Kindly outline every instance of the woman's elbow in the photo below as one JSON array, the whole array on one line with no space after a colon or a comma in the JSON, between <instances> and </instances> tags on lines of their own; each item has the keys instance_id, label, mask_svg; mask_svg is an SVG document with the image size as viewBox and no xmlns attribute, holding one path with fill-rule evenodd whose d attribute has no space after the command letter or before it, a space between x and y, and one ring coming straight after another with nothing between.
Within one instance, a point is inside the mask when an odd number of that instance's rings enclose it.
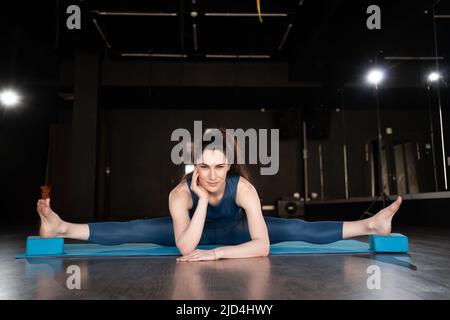
<instances>
[{"instance_id":1,"label":"woman's elbow","mask_svg":"<svg viewBox=\"0 0 450 320\"><path fill-rule=\"evenodd\" d=\"M270 243L269 241L265 241L262 246L261 252L261 256L268 256L270 253Z\"/></svg>"},{"instance_id":2,"label":"woman's elbow","mask_svg":"<svg viewBox=\"0 0 450 320\"><path fill-rule=\"evenodd\" d=\"M189 254L195 250L195 248L189 247L187 246L177 245L177 248L181 255L184 256Z\"/></svg>"},{"instance_id":3,"label":"woman's elbow","mask_svg":"<svg viewBox=\"0 0 450 320\"><path fill-rule=\"evenodd\" d=\"M183 248L178 247L178 249L179 253L183 256L187 255L192 251L188 250L187 250Z\"/></svg>"}]
</instances>

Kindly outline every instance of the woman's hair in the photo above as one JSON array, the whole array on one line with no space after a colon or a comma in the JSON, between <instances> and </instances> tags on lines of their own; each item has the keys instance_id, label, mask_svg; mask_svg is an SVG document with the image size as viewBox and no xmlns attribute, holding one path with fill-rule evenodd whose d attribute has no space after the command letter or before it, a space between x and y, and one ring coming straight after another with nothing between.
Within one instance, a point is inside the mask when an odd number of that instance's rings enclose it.
<instances>
[{"instance_id":1,"label":"woman's hair","mask_svg":"<svg viewBox=\"0 0 450 320\"><path fill-rule=\"evenodd\" d=\"M226 129L221 127L217 129L221 134L221 139L219 142L213 141L202 141L202 145L201 150L202 154L205 149L211 149L210 144L214 144L219 143L222 147L223 151L227 150L226 146L227 136L229 139L233 138L233 160L227 173L227 176L232 175L238 175L243 177L249 181L251 181L249 172L248 167L244 164L239 164L237 160L238 154L240 151L237 145L236 138L226 133ZM191 163L195 163L194 158L194 145L192 142L191 147ZM184 174L180 181L191 178L193 173L191 172L187 174Z\"/></svg>"},{"instance_id":2,"label":"woman's hair","mask_svg":"<svg viewBox=\"0 0 450 320\"><path fill-rule=\"evenodd\" d=\"M243 177L251 182L250 175L248 168L245 164L239 164L237 160L239 149L236 142L236 137L233 137L233 160L227 173L227 177L230 175L238 175ZM222 150L227 150L226 146L227 136L226 129L222 128L218 128L221 134L221 141L219 141L220 145L222 146ZM202 138L202 146L201 150L202 154L205 149L210 149L212 148L207 146L212 143L215 144L216 142L207 141L206 143ZM246 214L244 209L242 207L242 221L244 225L247 223L247 219ZM186 180L192 178L193 171L189 173L184 175L180 182L186 179ZM194 146L195 145L191 144L191 163L195 163L194 160ZM229 134L228 136L230 139L231 137Z\"/></svg>"}]
</instances>

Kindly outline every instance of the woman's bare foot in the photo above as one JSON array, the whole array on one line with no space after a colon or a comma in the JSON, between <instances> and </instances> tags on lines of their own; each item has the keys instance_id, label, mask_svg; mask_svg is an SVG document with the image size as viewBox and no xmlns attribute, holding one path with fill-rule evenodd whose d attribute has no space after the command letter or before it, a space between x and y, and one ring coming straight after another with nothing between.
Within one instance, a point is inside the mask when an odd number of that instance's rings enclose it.
<instances>
[{"instance_id":1,"label":"woman's bare foot","mask_svg":"<svg viewBox=\"0 0 450 320\"><path fill-rule=\"evenodd\" d=\"M40 235L42 238L46 238L63 237L65 230L65 222L51 209L50 204L50 198L46 199L42 199L38 200L37 205L37 210L41 218Z\"/></svg>"},{"instance_id":2,"label":"woman's bare foot","mask_svg":"<svg viewBox=\"0 0 450 320\"><path fill-rule=\"evenodd\" d=\"M391 233L391 222L394 215L399 209L402 202L402 199L399 195L396 200L389 206L381 210L375 215L372 217L367 219L368 221L369 230L370 234L383 235L387 235Z\"/></svg>"}]
</instances>

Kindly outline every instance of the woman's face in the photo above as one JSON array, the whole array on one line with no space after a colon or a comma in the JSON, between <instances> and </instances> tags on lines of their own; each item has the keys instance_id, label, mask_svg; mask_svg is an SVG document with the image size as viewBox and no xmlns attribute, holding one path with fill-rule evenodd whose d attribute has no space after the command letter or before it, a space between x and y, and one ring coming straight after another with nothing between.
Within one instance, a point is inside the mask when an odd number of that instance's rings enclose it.
<instances>
[{"instance_id":1,"label":"woman's face","mask_svg":"<svg viewBox=\"0 0 450 320\"><path fill-rule=\"evenodd\" d=\"M225 155L222 151L218 150L208 150L203 151L202 155L197 165L200 183L208 192L212 193L216 192L221 189L226 179L227 173L230 167L227 163L227 160Z\"/></svg>"}]
</instances>

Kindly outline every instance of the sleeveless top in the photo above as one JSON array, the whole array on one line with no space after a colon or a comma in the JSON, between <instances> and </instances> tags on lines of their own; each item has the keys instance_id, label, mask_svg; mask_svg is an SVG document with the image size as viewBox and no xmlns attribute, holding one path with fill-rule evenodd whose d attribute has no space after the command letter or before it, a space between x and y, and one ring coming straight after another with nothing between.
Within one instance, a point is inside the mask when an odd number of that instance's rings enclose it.
<instances>
[{"instance_id":1,"label":"sleeveless top","mask_svg":"<svg viewBox=\"0 0 450 320\"><path fill-rule=\"evenodd\" d=\"M228 222L237 221L241 218L242 214L241 208L236 204L236 198L238 182L240 177L239 175L231 174L226 176L226 185L224 193L220 201L216 205L212 205L208 203L207 209L206 218L205 222ZM186 180L191 194L193 205L191 209L189 209L189 215L192 219L192 217L197 207L199 198L191 189L192 176Z\"/></svg>"}]
</instances>

